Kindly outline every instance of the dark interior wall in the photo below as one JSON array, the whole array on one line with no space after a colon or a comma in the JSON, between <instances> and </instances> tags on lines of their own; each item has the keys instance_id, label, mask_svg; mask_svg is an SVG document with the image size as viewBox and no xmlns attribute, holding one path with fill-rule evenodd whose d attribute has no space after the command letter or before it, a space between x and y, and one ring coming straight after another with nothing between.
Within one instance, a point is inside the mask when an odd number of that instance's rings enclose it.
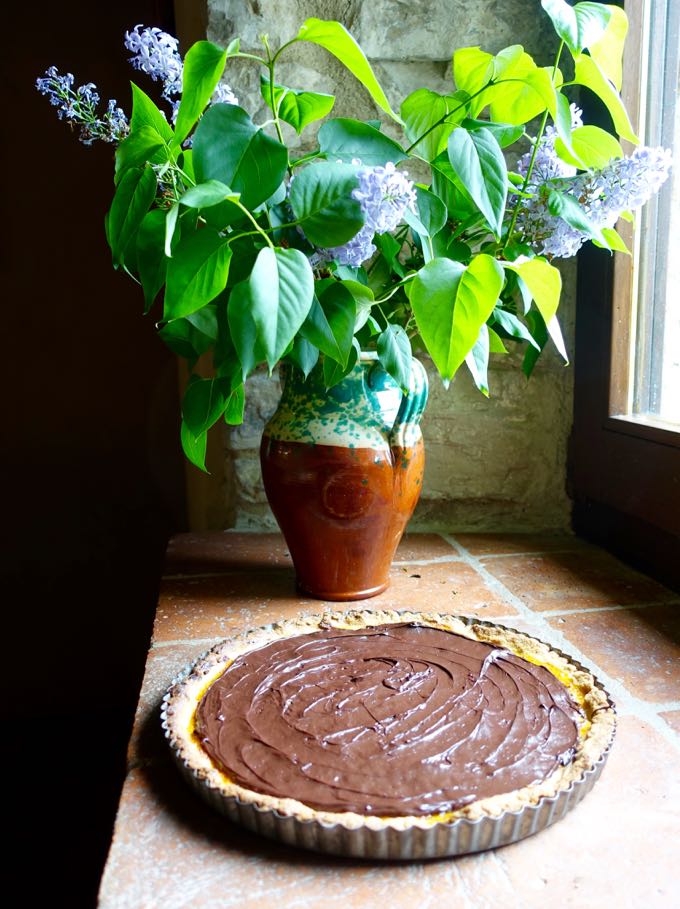
<instances>
[{"instance_id":1,"label":"dark interior wall","mask_svg":"<svg viewBox=\"0 0 680 909\"><path fill-rule=\"evenodd\" d=\"M42 781L38 786L18 787L17 841L34 853L37 820L40 824L44 873L22 882L26 904L37 904L37 888L48 881L53 904L59 892L68 895L65 906L93 905L124 766L125 747L147 647L163 551L168 536L184 524L184 473L179 447L176 363L154 334L152 317L143 318L141 292L130 279L112 270L102 221L112 195L113 148L105 145L84 148L33 86L49 65L74 73L77 83L96 82L103 100L114 97L129 111L129 81L133 76L122 41L124 31L141 22L174 30L170 0L123 0L113 4L77 3L14 4L4 16L2 186L3 333L2 352L4 414L2 419L3 541L0 551L6 644L14 690L6 708L11 715L8 749L12 765ZM135 77L149 92L153 83L141 74Z\"/></svg>"}]
</instances>

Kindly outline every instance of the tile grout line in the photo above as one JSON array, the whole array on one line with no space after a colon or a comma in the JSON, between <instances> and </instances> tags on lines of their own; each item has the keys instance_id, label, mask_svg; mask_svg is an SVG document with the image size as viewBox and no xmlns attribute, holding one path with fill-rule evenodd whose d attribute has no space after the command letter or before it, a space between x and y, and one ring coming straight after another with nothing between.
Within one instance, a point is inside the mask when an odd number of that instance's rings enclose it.
<instances>
[{"instance_id":1,"label":"tile grout line","mask_svg":"<svg viewBox=\"0 0 680 909\"><path fill-rule=\"evenodd\" d=\"M423 566L433 564L443 564L452 562L455 563L462 561L459 555L453 554L449 555L440 556L430 559L410 559L394 560L391 564L394 566Z\"/></svg>"},{"instance_id":2,"label":"tile grout line","mask_svg":"<svg viewBox=\"0 0 680 909\"><path fill-rule=\"evenodd\" d=\"M517 609L522 617L531 621L550 638L557 639L554 645L565 652L571 654L586 667L590 667L594 673L603 683L613 698L627 706L629 712L648 723L670 743L677 748L680 744L680 738L649 704L631 694L624 685L602 670L595 661L588 657L578 648L560 631L549 624L544 614L532 611L520 598L516 596L501 582L474 556L450 534L442 534L443 538L460 554L462 559L474 569L495 592Z\"/></svg>"},{"instance_id":3,"label":"tile grout line","mask_svg":"<svg viewBox=\"0 0 680 909\"><path fill-rule=\"evenodd\" d=\"M569 547L565 548L544 550L535 550L504 552L495 553L495 552L482 553L478 554L480 558L503 559L503 558L522 557L548 556L573 553L578 554L582 552L592 552L592 549L576 547Z\"/></svg>"},{"instance_id":4,"label":"tile grout line","mask_svg":"<svg viewBox=\"0 0 680 909\"><path fill-rule=\"evenodd\" d=\"M595 607L578 608L559 610L530 611L532 617L539 615L548 619L554 617L561 618L565 616L577 616L583 614L599 613L603 612L644 609L661 606L676 605L680 608L680 603L676 600L664 600L640 604L622 605L610 605ZM516 617L516 613L508 613L491 617L495 620L504 621ZM458 561L465 561L462 558Z\"/></svg>"},{"instance_id":5,"label":"tile grout line","mask_svg":"<svg viewBox=\"0 0 680 909\"><path fill-rule=\"evenodd\" d=\"M673 598L653 601L644 603L620 604L610 604L599 606L558 610L546 610L540 611L540 615L561 617L563 616L615 611L643 609L668 605L680 605L676 597Z\"/></svg>"}]
</instances>

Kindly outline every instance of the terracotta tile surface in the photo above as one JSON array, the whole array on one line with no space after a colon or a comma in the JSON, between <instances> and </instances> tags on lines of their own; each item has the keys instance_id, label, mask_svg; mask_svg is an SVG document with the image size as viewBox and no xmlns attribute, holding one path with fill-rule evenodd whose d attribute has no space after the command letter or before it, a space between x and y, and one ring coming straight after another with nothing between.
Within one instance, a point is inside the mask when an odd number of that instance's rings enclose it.
<instances>
[{"instance_id":1,"label":"terracotta tile surface","mask_svg":"<svg viewBox=\"0 0 680 909\"><path fill-rule=\"evenodd\" d=\"M661 712L660 715L671 728L680 735L680 710L675 710L673 711Z\"/></svg>"},{"instance_id":2,"label":"terracotta tile surface","mask_svg":"<svg viewBox=\"0 0 680 909\"><path fill-rule=\"evenodd\" d=\"M495 893L499 898L514 899L511 884L491 854L448 862L401 864L375 864L320 856L280 846L235 827L200 802L172 766L167 764L133 771L128 778L118 816L113 847L101 889L99 909L167 909L251 907L295 907L299 909L318 909L321 905L335 909L372 909L384 901L390 906L438 909L443 905L467 905L470 892L485 893L485 899L474 905L481 907L493 905L486 901Z\"/></svg>"},{"instance_id":3,"label":"terracotta tile surface","mask_svg":"<svg viewBox=\"0 0 680 909\"><path fill-rule=\"evenodd\" d=\"M459 907L463 909L545 909L556 905L574 909L665 908L674 905L680 888L680 870L675 853L680 833L677 805L680 801L680 659L680 604L552 615L551 610L655 600L669 592L598 550L565 553L560 546L535 537L543 556L494 558L488 547L516 545L519 553L527 540L466 537L466 549L483 557L485 566L529 607L518 615L470 564L456 559L418 566L414 561L443 558L450 551L437 535L407 538L401 550L403 564L394 565L390 591L364 603L332 604L299 597L280 537L227 534L185 535L173 543L170 563L177 573L218 573L212 577L167 578L163 583L156 624L130 747L131 769L124 788L100 895L101 909L227 909L231 907L293 909L371 909L384 903L392 909ZM563 634L571 644L625 686L642 712L621 717L617 737L604 775L582 804L550 829L510 847L454 860L383 864L331 858L293 850L236 828L200 801L170 761L158 718L158 702L175 674L215 640L247 627L302 613L357 606L454 610L487 618L504 615L503 623L547 640ZM666 702L669 709L656 714L643 701Z\"/></svg>"},{"instance_id":4,"label":"terracotta tile surface","mask_svg":"<svg viewBox=\"0 0 680 909\"><path fill-rule=\"evenodd\" d=\"M617 740L601 779L584 801L556 825L520 843L489 853L427 863L368 863L326 857L292 850L238 829L204 805L169 763L133 770L128 777L117 821L114 842L101 889L100 909L184 909L190 907L249 907L370 909L383 903L397 909L457 906L484 909L558 906L593 909L616 907L670 907L680 881L675 854L678 823L675 807L680 797L679 754L649 726L631 717L621 719Z\"/></svg>"},{"instance_id":5,"label":"terracotta tile surface","mask_svg":"<svg viewBox=\"0 0 680 909\"><path fill-rule=\"evenodd\" d=\"M455 533L454 538L473 555L477 556L490 555L500 555L514 553L539 553L566 550L580 550L592 548L589 543L573 535L567 534L547 534L510 533L494 534L484 533L477 534Z\"/></svg>"},{"instance_id":6,"label":"terracotta tile surface","mask_svg":"<svg viewBox=\"0 0 680 909\"><path fill-rule=\"evenodd\" d=\"M568 638L609 675L621 681L633 695L651 702L680 700L680 603L666 605L642 609L618 610L565 616L559 628Z\"/></svg>"},{"instance_id":7,"label":"terracotta tile surface","mask_svg":"<svg viewBox=\"0 0 680 909\"><path fill-rule=\"evenodd\" d=\"M224 637L236 628L265 624L295 611L319 610L321 604L316 600L298 598L295 588L293 567L230 573L212 577L166 578L162 583L153 635L154 641L181 640L192 638Z\"/></svg>"},{"instance_id":8,"label":"terracotta tile surface","mask_svg":"<svg viewBox=\"0 0 680 909\"><path fill-rule=\"evenodd\" d=\"M206 532L179 534L171 539L166 554L165 574L169 575L242 570L260 570L273 566L288 566L292 563L286 543L281 534L273 533L263 534L227 532L221 533ZM438 534L406 534L400 541L395 560L458 558L456 550Z\"/></svg>"},{"instance_id":9,"label":"terracotta tile surface","mask_svg":"<svg viewBox=\"0 0 680 909\"><path fill-rule=\"evenodd\" d=\"M451 558L455 559L459 558L457 551L445 540L438 534L421 534L413 533L404 535L400 543L395 556L395 561L423 560Z\"/></svg>"},{"instance_id":10,"label":"terracotta tile surface","mask_svg":"<svg viewBox=\"0 0 680 909\"><path fill-rule=\"evenodd\" d=\"M680 802L680 752L667 743L651 726L633 717L622 717L610 756L600 779L584 801L562 820L534 837L500 850L497 854L523 905L542 907L563 906L575 909L595 909L651 907L668 908L676 904L680 886L680 871L677 860L677 845L680 828L677 807Z\"/></svg>"},{"instance_id":11,"label":"terracotta tile surface","mask_svg":"<svg viewBox=\"0 0 680 909\"><path fill-rule=\"evenodd\" d=\"M265 534L222 532L224 533L206 532L179 534L170 540L166 555L165 575L202 572L215 572L239 570L252 570L261 571L274 566L287 566L292 564L288 550L282 535L275 533Z\"/></svg>"},{"instance_id":12,"label":"terracotta tile surface","mask_svg":"<svg viewBox=\"0 0 680 909\"><path fill-rule=\"evenodd\" d=\"M163 580L153 635L155 642L192 638L225 637L236 628L256 626L305 613L315 613L330 609L344 609L365 606L400 609L428 609L486 616L515 614L516 610L491 591L481 577L466 563L456 561L423 565L397 565L392 570L392 584L384 594L367 600L350 603L331 603L296 594L293 568L271 568L257 572L237 572L208 577L168 578Z\"/></svg>"},{"instance_id":13,"label":"terracotta tile surface","mask_svg":"<svg viewBox=\"0 0 680 909\"><path fill-rule=\"evenodd\" d=\"M470 565L462 562L445 562L426 565L399 565L392 568L392 586L382 597L376 598L374 602L379 602L383 597L397 601L399 605L394 608L408 608L478 615L482 618L516 614L516 609L491 589Z\"/></svg>"},{"instance_id":14,"label":"terracotta tile surface","mask_svg":"<svg viewBox=\"0 0 680 909\"><path fill-rule=\"evenodd\" d=\"M632 570L603 551L583 551L532 556L521 556L498 559L486 557L482 560L485 568L532 609L543 611L589 608L612 605L630 605L674 599L675 595L666 588L649 578Z\"/></svg>"}]
</instances>

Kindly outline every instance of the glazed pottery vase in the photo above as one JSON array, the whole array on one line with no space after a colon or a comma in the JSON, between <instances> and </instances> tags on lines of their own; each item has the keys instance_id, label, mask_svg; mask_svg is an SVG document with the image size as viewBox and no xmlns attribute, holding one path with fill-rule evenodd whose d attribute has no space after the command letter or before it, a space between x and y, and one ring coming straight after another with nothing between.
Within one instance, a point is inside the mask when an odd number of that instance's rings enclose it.
<instances>
[{"instance_id":1,"label":"glazed pottery vase","mask_svg":"<svg viewBox=\"0 0 680 909\"><path fill-rule=\"evenodd\" d=\"M337 385L326 390L320 368L305 379L296 369L285 367L283 394L277 411L265 427L261 445L261 464L266 495L291 552L300 589L318 598L332 600L356 600L377 595L386 589L393 556L421 492L424 467L424 447L419 424L427 399L427 376L421 363L413 358L409 393L405 395L378 362L376 354L364 354L351 372Z\"/></svg>"}]
</instances>

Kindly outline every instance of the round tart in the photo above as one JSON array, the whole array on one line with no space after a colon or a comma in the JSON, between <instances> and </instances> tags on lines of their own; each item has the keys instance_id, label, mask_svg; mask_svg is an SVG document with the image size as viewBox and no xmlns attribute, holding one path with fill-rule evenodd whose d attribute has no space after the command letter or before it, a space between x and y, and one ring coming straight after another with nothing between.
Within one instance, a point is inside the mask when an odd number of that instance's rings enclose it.
<instances>
[{"instance_id":1,"label":"round tart","mask_svg":"<svg viewBox=\"0 0 680 909\"><path fill-rule=\"evenodd\" d=\"M171 747L186 776L213 805L232 819L266 835L319 851L376 858L420 858L471 852L511 842L536 832L561 817L591 788L603 765L614 733L616 716L610 698L592 674L570 657L523 633L470 618L429 613L355 610L294 619L252 630L218 645L177 678L163 700L163 722Z\"/></svg>"}]
</instances>

